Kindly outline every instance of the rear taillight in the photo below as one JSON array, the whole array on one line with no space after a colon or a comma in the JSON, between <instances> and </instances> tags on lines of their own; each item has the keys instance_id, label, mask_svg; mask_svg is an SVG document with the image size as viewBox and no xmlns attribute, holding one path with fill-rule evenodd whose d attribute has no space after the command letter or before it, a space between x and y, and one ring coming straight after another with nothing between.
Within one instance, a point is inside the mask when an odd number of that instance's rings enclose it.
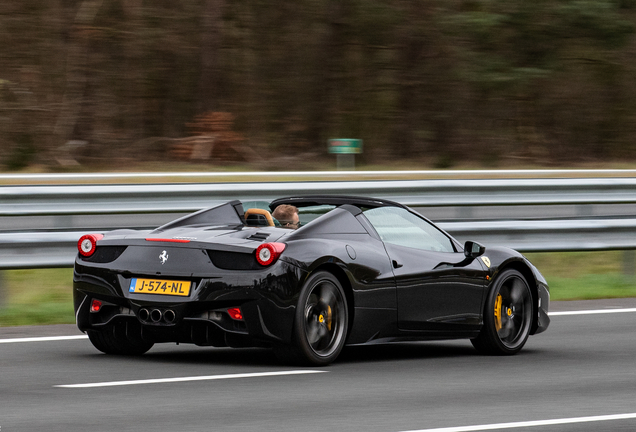
<instances>
[{"instance_id":1,"label":"rear taillight","mask_svg":"<svg viewBox=\"0 0 636 432\"><path fill-rule=\"evenodd\" d=\"M96 245L97 241L102 239L104 236L101 234L86 234L81 237L78 242L78 250L81 255L85 257L89 257L94 253L96 249Z\"/></svg>"},{"instance_id":2,"label":"rear taillight","mask_svg":"<svg viewBox=\"0 0 636 432\"><path fill-rule=\"evenodd\" d=\"M259 264L263 266L268 266L274 263L282 253L287 245L283 243L270 242L272 243L265 243L259 246L256 250L256 258Z\"/></svg>"}]
</instances>

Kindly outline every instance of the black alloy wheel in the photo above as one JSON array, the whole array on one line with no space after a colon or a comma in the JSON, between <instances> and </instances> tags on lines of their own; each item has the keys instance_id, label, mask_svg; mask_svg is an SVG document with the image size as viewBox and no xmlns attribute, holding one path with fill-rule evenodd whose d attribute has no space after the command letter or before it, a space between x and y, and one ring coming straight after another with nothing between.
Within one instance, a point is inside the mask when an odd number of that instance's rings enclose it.
<instances>
[{"instance_id":1,"label":"black alloy wheel","mask_svg":"<svg viewBox=\"0 0 636 432\"><path fill-rule=\"evenodd\" d=\"M476 349L484 354L505 355L512 355L520 351L525 344L529 335L533 316L533 301L531 292L525 277L519 272L511 268L502 272L495 280L486 302L483 320L483 326L479 336L471 341Z\"/></svg>"},{"instance_id":2,"label":"black alloy wheel","mask_svg":"<svg viewBox=\"0 0 636 432\"><path fill-rule=\"evenodd\" d=\"M332 273L321 271L309 277L301 291L295 316L293 340L294 344L292 348L296 357L300 362L314 365L326 365L334 361L340 353L345 343L348 325L348 311L345 293L339 281Z\"/></svg>"}]
</instances>

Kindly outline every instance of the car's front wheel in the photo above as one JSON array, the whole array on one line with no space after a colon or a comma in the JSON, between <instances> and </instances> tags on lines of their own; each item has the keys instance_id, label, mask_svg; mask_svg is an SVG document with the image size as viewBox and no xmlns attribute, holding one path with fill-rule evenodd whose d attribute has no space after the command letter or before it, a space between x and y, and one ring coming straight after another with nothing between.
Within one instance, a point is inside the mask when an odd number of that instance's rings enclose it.
<instances>
[{"instance_id":1,"label":"car's front wheel","mask_svg":"<svg viewBox=\"0 0 636 432\"><path fill-rule=\"evenodd\" d=\"M129 328L125 324L108 327L100 330L88 330L87 332L89 339L96 349L106 354L125 355L141 355L148 351L154 344L154 343L142 339L140 330L135 325Z\"/></svg>"},{"instance_id":2,"label":"car's front wheel","mask_svg":"<svg viewBox=\"0 0 636 432\"><path fill-rule=\"evenodd\" d=\"M475 348L482 353L500 355L511 355L520 351L525 344L529 335L532 321L533 306L532 295L528 283L521 273L513 269L509 269L502 272L495 281L490 291L486 302L483 320L483 326L479 336L471 341Z\"/></svg>"},{"instance_id":3,"label":"car's front wheel","mask_svg":"<svg viewBox=\"0 0 636 432\"><path fill-rule=\"evenodd\" d=\"M282 349L288 353L286 357L301 363L316 365L326 365L334 361L340 353L345 343L348 325L348 310L345 292L337 278L329 272L321 271L310 276L302 288L298 301L293 330L293 346Z\"/></svg>"}]
</instances>

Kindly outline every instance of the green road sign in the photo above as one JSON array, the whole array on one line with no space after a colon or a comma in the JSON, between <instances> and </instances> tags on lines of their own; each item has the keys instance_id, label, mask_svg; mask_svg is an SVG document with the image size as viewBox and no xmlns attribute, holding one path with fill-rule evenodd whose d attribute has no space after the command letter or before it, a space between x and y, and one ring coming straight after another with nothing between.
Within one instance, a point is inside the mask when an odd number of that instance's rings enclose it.
<instances>
[{"instance_id":1,"label":"green road sign","mask_svg":"<svg viewBox=\"0 0 636 432\"><path fill-rule=\"evenodd\" d=\"M329 139L329 153L338 154L362 154L362 139Z\"/></svg>"}]
</instances>

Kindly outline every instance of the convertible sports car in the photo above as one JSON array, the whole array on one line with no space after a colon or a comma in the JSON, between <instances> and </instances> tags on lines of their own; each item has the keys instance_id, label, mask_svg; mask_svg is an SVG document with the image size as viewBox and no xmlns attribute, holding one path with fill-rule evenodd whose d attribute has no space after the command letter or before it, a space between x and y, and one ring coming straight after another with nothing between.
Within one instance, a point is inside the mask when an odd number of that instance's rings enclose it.
<instances>
[{"instance_id":1,"label":"convertible sports car","mask_svg":"<svg viewBox=\"0 0 636 432\"><path fill-rule=\"evenodd\" d=\"M498 247L487 248L472 241L461 244L418 213L398 203L372 198L333 196L309 196L278 199L270 203L232 201L186 216L151 231L121 230L80 237L74 272L74 302L77 324L98 350L110 354L141 355L158 342L192 343L204 346L271 346L282 360L325 366L336 359L345 344L385 343L394 341L468 338L481 353L507 355L518 353L531 335L545 331L549 324L549 291L545 279L527 259L514 250ZM297 206L301 226L295 230L282 227L269 213L282 204Z\"/></svg>"}]
</instances>

